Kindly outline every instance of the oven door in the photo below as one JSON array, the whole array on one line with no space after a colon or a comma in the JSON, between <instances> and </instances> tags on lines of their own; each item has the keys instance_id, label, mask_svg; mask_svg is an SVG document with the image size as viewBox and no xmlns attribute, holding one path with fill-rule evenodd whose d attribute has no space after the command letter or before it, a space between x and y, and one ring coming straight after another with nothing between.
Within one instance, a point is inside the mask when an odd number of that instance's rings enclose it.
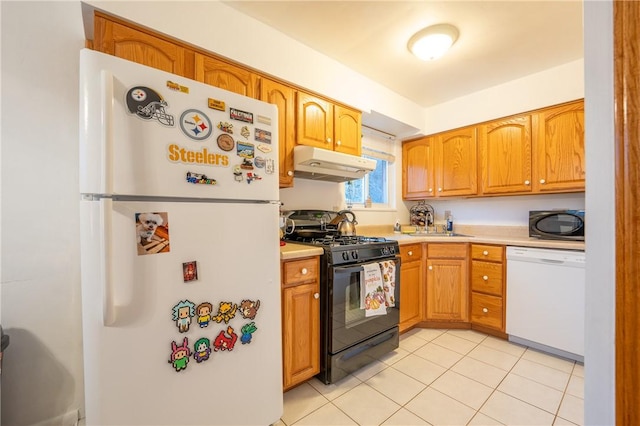
<instances>
[{"instance_id":1,"label":"oven door","mask_svg":"<svg viewBox=\"0 0 640 426\"><path fill-rule=\"evenodd\" d=\"M361 274L364 264L345 266L332 267L329 274L329 300L328 307L329 311L328 338L328 353L335 354L342 350L397 326L399 322L400 258L391 258L384 261L393 261L395 265L395 289L394 293L395 307L386 307L386 314L367 317L365 315L365 309L361 309Z\"/></svg>"}]
</instances>

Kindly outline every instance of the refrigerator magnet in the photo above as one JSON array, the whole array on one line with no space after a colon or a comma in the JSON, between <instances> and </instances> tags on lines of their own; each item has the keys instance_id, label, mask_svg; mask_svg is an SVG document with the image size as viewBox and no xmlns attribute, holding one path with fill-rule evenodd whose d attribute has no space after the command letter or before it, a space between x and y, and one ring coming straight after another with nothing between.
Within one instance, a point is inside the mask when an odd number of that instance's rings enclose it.
<instances>
[{"instance_id":1,"label":"refrigerator magnet","mask_svg":"<svg viewBox=\"0 0 640 426\"><path fill-rule=\"evenodd\" d=\"M271 132L257 128L255 129L254 138L255 140L262 143L271 144Z\"/></svg>"},{"instance_id":2,"label":"refrigerator magnet","mask_svg":"<svg viewBox=\"0 0 640 426\"><path fill-rule=\"evenodd\" d=\"M221 111L225 111L226 109L225 102L223 101L211 98L208 98L208 106L209 108Z\"/></svg>"},{"instance_id":3,"label":"refrigerator magnet","mask_svg":"<svg viewBox=\"0 0 640 426\"><path fill-rule=\"evenodd\" d=\"M226 133L233 134L233 124L232 124L228 122L222 122L222 121L218 123L217 128Z\"/></svg>"},{"instance_id":4,"label":"refrigerator magnet","mask_svg":"<svg viewBox=\"0 0 640 426\"><path fill-rule=\"evenodd\" d=\"M209 323L212 320L211 315L213 307L211 303L207 302L204 302L199 304L196 308L196 313L198 317L197 322L200 328L208 327Z\"/></svg>"},{"instance_id":5,"label":"refrigerator magnet","mask_svg":"<svg viewBox=\"0 0 640 426\"><path fill-rule=\"evenodd\" d=\"M240 164L240 168L242 169L249 170L253 170L254 168L253 164L251 160L247 158L244 158L242 163Z\"/></svg>"},{"instance_id":6,"label":"refrigerator magnet","mask_svg":"<svg viewBox=\"0 0 640 426\"><path fill-rule=\"evenodd\" d=\"M166 84L167 88L174 91L178 91L182 93L189 94L189 87L180 85L179 83L173 82L169 80L167 80Z\"/></svg>"},{"instance_id":7,"label":"refrigerator magnet","mask_svg":"<svg viewBox=\"0 0 640 426\"><path fill-rule=\"evenodd\" d=\"M242 344L250 344L253 336L253 334L257 329L255 322L251 322L249 323L244 325L241 329L241 335L240 339Z\"/></svg>"},{"instance_id":8,"label":"refrigerator magnet","mask_svg":"<svg viewBox=\"0 0 640 426\"><path fill-rule=\"evenodd\" d=\"M250 135L250 131L248 127L249 126L243 126L241 129L240 134L246 139L248 139Z\"/></svg>"},{"instance_id":9,"label":"refrigerator magnet","mask_svg":"<svg viewBox=\"0 0 640 426\"><path fill-rule=\"evenodd\" d=\"M204 337L199 339L195 342L194 347L193 356L196 362L200 363L209 359L211 352L212 352L210 340Z\"/></svg>"},{"instance_id":10,"label":"refrigerator magnet","mask_svg":"<svg viewBox=\"0 0 640 426\"><path fill-rule=\"evenodd\" d=\"M265 168L265 172L268 174L273 174L275 169L275 163L273 159L267 159L266 161Z\"/></svg>"},{"instance_id":11,"label":"refrigerator magnet","mask_svg":"<svg viewBox=\"0 0 640 426\"><path fill-rule=\"evenodd\" d=\"M193 281L198 279L197 261L191 261L189 262L185 262L182 264L183 274L183 279L185 283L188 282Z\"/></svg>"},{"instance_id":12,"label":"refrigerator magnet","mask_svg":"<svg viewBox=\"0 0 640 426\"><path fill-rule=\"evenodd\" d=\"M145 121L154 120L165 126L174 127L174 116L166 113L165 108L169 106L160 94L151 88L143 86L137 86L128 90L126 97L126 103L129 113L132 114Z\"/></svg>"},{"instance_id":13,"label":"refrigerator magnet","mask_svg":"<svg viewBox=\"0 0 640 426\"><path fill-rule=\"evenodd\" d=\"M255 180L262 180L262 177L255 173L249 172L247 174L247 183L250 184Z\"/></svg>"},{"instance_id":14,"label":"refrigerator magnet","mask_svg":"<svg viewBox=\"0 0 640 426\"><path fill-rule=\"evenodd\" d=\"M260 123L268 125L271 125L271 118L266 116L258 115L257 116L257 121Z\"/></svg>"},{"instance_id":15,"label":"refrigerator magnet","mask_svg":"<svg viewBox=\"0 0 640 426\"><path fill-rule=\"evenodd\" d=\"M212 125L210 120L206 114L196 109L187 109L182 114L179 122L180 128L185 135L195 141L203 141L210 137L212 132Z\"/></svg>"},{"instance_id":16,"label":"refrigerator magnet","mask_svg":"<svg viewBox=\"0 0 640 426\"><path fill-rule=\"evenodd\" d=\"M215 185L218 183L215 179L207 177L206 175L197 173L187 172L186 175L186 180L188 183L197 184L211 185Z\"/></svg>"},{"instance_id":17,"label":"refrigerator magnet","mask_svg":"<svg viewBox=\"0 0 640 426\"><path fill-rule=\"evenodd\" d=\"M170 252L169 238L168 217L168 212L144 212L135 214L136 229L137 251L138 255L143 255Z\"/></svg>"},{"instance_id":18,"label":"refrigerator magnet","mask_svg":"<svg viewBox=\"0 0 640 426\"><path fill-rule=\"evenodd\" d=\"M220 302L218 312L214 318L217 323L224 321L227 325L230 320L234 318L237 310L238 305L231 302Z\"/></svg>"},{"instance_id":19,"label":"refrigerator magnet","mask_svg":"<svg viewBox=\"0 0 640 426\"><path fill-rule=\"evenodd\" d=\"M233 108L230 108L230 118L235 120L244 122L252 124L253 122L253 114L249 112L247 112Z\"/></svg>"},{"instance_id":20,"label":"refrigerator magnet","mask_svg":"<svg viewBox=\"0 0 640 426\"><path fill-rule=\"evenodd\" d=\"M181 333L188 331L191 323L191 319L195 316L195 304L189 300L185 300L179 302L173 306L172 311L172 320L176 322L176 325Z\"/></svg>"},{"instance_id":21,"label":"refrigerator magnet","mask_svg":"<svg viewBox=\"0 0 640 426\"><path fill-rule=\"evenodd\" d=\"M264 153L269 153L272 151L272 147L268 145L260 144L257 147L258 149Z\"/></svg>"},{"instance_id":22,"label":"refrigerator magnet","mask_svg":"<svg viewBox=\"0 0 640 426\"><path fill-rule=\"evenodd\" d=\"M258 156L254 159L254 163L255 167L260 168L264 168L265 166L265 159L262 157Z\"/></svg>"},{"instance_id":23,"label":"refrigerator magnet","mask_svg":"<svg viewBox=\"0 0 640 426\"><path fill-rule=\"evenodd\" d=\"M223 351L225 350L229 351L233 350L233 349L238 337L234 332L233 328L229 326L226 331L224 330L220 331L220 332L215 339L213 345L213 350L217 352L219 350Z\"/></svg>"},{"instance_id":24,"label":"refrigerator magnet","mask_svg":"<svg viewBox=\"0 0 640 426\"><path fill-rule=\"evenodd\" d=\"M233 169L234 179L237 182L242 182L243 180L243 173L240 165L236 165Z\"/></svg>"},{"instance_id":25,"label":"refrigerator magnet","mask_svg":"<svg viewBox=\"0 0 640 426\"><path fill-rule=\"evenodd\" d=\"M231 151L235 147L235 143L233 139L229 134L223 133L224 134L220 134L217 138L217 143L219 148L224 151Z\"/></svg>"},{"instance_id":26,"label":"refrigerator magnet","mask_svg":"<svg viewBox=\"0 0 640 426\"><path fill-rule=\"evenodd\" d=\"M240 306L240 312L243 318L252 320L255 319L258 310L260 306L260 300L253 301L248 299L246 300L242 300Z\"/></svg>"},{"instance_id":27,"label":"refrigerator magnet","mask_svg":"<svg viewBox=\"0 0 640 426\"><path fill-rule=\"evenodd\" d=\"M237 155L241 157L249 159L254 159L255 147L253 144L239 141L237 143Z\"/></svg>"},{"instance_id":28,"label":"refrigerator magnet","mask_svg":"<svg viewBox=\"0 0 640 426\"><path fill-rule=\"evenodd\" d=\"M190 351L188 347L188 339L185 337L181 346L177 346L177 343L173 340L171 344L172 350L170 357L169 362L177 372L186 369L189 361Z\"/></svg>"}]
</instances>

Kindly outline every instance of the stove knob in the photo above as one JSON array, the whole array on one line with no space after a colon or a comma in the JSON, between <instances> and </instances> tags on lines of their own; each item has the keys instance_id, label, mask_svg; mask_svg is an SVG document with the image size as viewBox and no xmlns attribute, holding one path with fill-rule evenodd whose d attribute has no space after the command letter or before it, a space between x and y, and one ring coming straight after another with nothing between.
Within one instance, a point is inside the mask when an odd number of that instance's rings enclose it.
<instances>
[{"instance_id":1,"label":"stove knob","mask_svg":"<svg viewBox=\"0 0 640 426\"><path fill-rule=\"evenodd\" d=\"M389 251L391 254L395 254L396 253L395 248L396 247L393 246L389 247Z\"/></svg>"},{"instance_id":2,"label":"stove knob","mask_svg":"<svg viewBox=\"0 0 640 426\"><path fill-rule=\"evenodd\" d=\"M351 256L354 260L358 259L358 252L355 250L351 252Z\"/></svg>"},{"instance_id":3,"label":"stove knob","mask_svg":"<svg viewBox=\"0 0 640 426\"><path fill-rule=\"evenodd\" d=\"M350 260L349 259L349 253L345 251L346 252L342 252L342 259L346 261Z\"/></svg>"}]
</instances>

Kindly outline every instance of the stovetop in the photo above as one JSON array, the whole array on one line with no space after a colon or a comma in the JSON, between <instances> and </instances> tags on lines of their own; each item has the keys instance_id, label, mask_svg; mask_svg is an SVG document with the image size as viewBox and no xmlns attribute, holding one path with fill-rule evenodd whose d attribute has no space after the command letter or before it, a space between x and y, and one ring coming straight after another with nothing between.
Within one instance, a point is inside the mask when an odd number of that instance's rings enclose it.
<instances>
[{"instance_id":1,"label":"stovetop","mask_svg":"<svg viewBox=\"0 0 640 426\"><path fill-rule=\"evenodd\" d=\"M399 253L398 242L381 237L355 236L346 236L328 235L320 238L294 238L288 240L296 243L310 245L323 247L325 254L322 259L332 266L359 263L393 257Z\"/></svg>"}]
</instances>

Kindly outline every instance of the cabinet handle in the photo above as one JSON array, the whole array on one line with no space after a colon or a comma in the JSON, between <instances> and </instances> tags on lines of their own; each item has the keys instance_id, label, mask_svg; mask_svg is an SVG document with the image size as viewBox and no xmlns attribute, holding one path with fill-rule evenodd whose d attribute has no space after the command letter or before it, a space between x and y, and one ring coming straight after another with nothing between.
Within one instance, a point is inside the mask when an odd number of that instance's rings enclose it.
<instances>
[{"instance_id":1,"label":"cabinet handle","mask_svg":"<svg viewBox=\"0 0 640 426\"><path fill-rule=\"evenodd\" d=\"M483 313L488 313L489 312L488 307L487 309L486 307L482 309Z\"/></svg>"},{"instance_id":2,"label":"cabinet handle","mask_svg":"<svg viewBox=\"0 0 640 426\"><path fill-rule=\"evenodd\" d=\"M481 278L485 281L486 281L490 278L486 275L485 275Z\"/></svg>"},{"instance_id":3,"label":"cabinet handle","mask_svg":"<svg viewBox=\"0 0 640 426\"><path fill-rule=\"evenodd\" d=\"M429 270L433 270L433 266L429 265L428 268Z\"/></svg>"},{"instance_id":4,"label":"cabinet handle","mask_svg":"<svg viewBox=\"0 0 640 426\"><path fill-rule=\"evenodd\" d=\"M408 253L408 256L412 256L413 254L412 250L411 252L410 250Z\"/></svg>"},{"instance_id":5,"label":"cabinet handle","mask_svg":"<svg viewBox=\"0 0 640 426\"><path fill-rule=\"evenodd\" d=\"M331 138L327 138L327 143L331 143L332 139L331 141Z\"/></svg>"},{"instance_id":6,"label":"cabinet handle","mask_svg":"<svg viewBox=\"0 0 640 426\"><path fill-rule=\"evenodd\" d=\"M313 299L319 299L320 296L319 293L314 293L313 297L315 298Z\"/></svg>"},{"instance_id":7,"label":"cabinet handle","mask_svg":"<svg viewBox=\"0 0 640 426\"><path fill-rule=\"evenodd\" d=\"M524 183L526 186L530 185L530 181L529 180L525 180Z\"/></svg>"},{"instance_id":8,"label":"cabinet handle","mask_svg":"<svg viewBox=\"0 0 640 426\"><path fill-rule=\"evenodd\" d=\"M292 172L291 170L287 172L288 177L289 176L293 176L294 172L293 174L293 170Z\"/></svg>"},{"instance_id":9,"label":"cabinet handle","mask_svg":"<svg viewBox=\"0 0 640 426\"><path fill-rule=\"evenodd\" d=\"M430 193L434 192L433 191L433 188L429 188L428 191Z\"/></svg>"},{"instance_id":10,"label":"cabinet handle","mask_svg":"<svg viewBox=\"0 0 640 426\"><path fill-rule=\"evenodd\" d=\"M488 256L489 252L485 250L484 252L483 250L483 255L486 256Z\"/></svg>"},{"instance_id":11,"label":"cabinet handle","mask_svg":"<svg viewBox=\"0 0 640 426\"><path fill-rule=\"evenodd\" d=\"M306 275L308 273L308 269L306 268L302 268L301 273L302 275Z\"/></svg>"},{"instance_id":12,"label":"cabinet handle","mask_svg":"<svg viewBox=\"0 0 640 426\"><path fill-rule=\"evenodd\" d=\"M442 192L442 188L440 186L438 189L438 192Z\"/></svg>"},{"instance_id":13,"label":"cabinet handle","mask_svg":"<svg viewBox=\"0 0 640 426\"><path fill-rule=\"evenodd\" d=\"M339 139L336 143L337 146L340 146L341 145L341 141Z\"/></svg>"},{"instance_id":14,"label":"cabinet handle","mask_svg":"<svg viewBox=\"0 0 640 426\"><path fill-rule=\"evenodd\" d=\"M545 179L540 179L540 184L545 184L546 183Z\"/></svg>"}]
</instances>

